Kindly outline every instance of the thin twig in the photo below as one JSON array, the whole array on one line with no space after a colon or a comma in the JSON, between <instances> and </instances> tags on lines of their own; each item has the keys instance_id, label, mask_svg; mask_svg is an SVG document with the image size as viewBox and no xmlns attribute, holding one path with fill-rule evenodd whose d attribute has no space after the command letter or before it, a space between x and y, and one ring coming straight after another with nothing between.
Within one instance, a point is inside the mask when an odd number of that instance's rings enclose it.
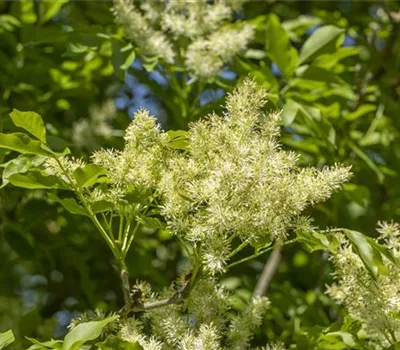
<instances>
[{"instance_id":1,"label":"thin twig","mask_svg":"<svg viewBox=\"0 0 400 350\"><path fill-rule=\"evenodd\" d=\"M124 308L120 312L126 314L143 312L158 308L163 307L174 304L180 304L188 297L190 288L191 281L187 281L184 287L175 293L169 298L161 300L145 303L132 302L131 299L126 303Z\"/></svg>"},{"instance_id":2,"label":"thin twig","mask_svg":"<svg viewBox=\"0 0 400 350\"><path fill-rule=\"evenodd\" d=\"M282 245L279 243L277 243L274 248L267 261L253 293L253 298L261 296L265 294L274 275L281 259L281 255Z\"/></svg>"},{"instance_id":3,"label":"thin twig","mask_svg":"<svg viewBox=\"0 0 400 350\"><path fill-rule=\"evenodd\" d=\"M122 283L122 287L124 299L124 308L128 310L129 309L131 308L130 288L129 277L129 273L127 269L126 268L122 268L120 274L121 281Z\"/></svg>"},{"instance_id":4,"label":"thin twig","mask_svg":"<svg viewBox=\"0 0 400 350\"><path fill-rule=\"evenodd\" d=\"M142 312L150 310L157 308L166 306L174 304L178 304L184 301L185 297L183 294L178 292L179 293L176 293L171 297L170 298L152 302L146 303L137 306L131 307L129 311L135 313Z\"/></svg>"}]
</instances>

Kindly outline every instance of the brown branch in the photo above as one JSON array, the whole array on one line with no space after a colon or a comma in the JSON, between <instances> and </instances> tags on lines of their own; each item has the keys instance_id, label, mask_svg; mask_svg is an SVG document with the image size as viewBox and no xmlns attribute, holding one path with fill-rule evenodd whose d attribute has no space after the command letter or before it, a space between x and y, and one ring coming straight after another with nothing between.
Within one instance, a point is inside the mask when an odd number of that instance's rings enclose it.
<instances>
[{"instance_id":1,"label":"brown branch","mask_svg":"<svg viewBox=\"0 0 400 350\"><path fill-rule=\"evenodd\" d=\"M190 287L194 282L191 278L193 273L190 273L185 276L185 282L171 297L161 300L144 303L141 302L142 294L141 289L133 290L132 294L128 293L128 303L126 300L124 308L119 313L126 316L133 313L138 313L147 311L161 307L163 307L174 304L179 304L183 302L189 295Z\"/></svg>"},{"instance_id":2,"label":"brown branch","mask_svg":"<svg viewBox=\"0 0 400 350\"><path fill-rule=\"evenodd\" d=\"M258 281L253 293L253 298L263 296L266 292L274 275L275 275L277 268L281 259L281 255L282 245L278 242L269 256L262 273Z\"/></svg>"},{"instance_id":3,"label":"brown branch","mask_svg":"<svg viewBox=\"0 0 400 350\"><path fill-rule=\"evenodd\" d=\"M174 304L178 304L184 301L187 296L187 294L182 291L183 292L177 292L172 296L169 298L157 301L145 303L141 305L132 306L129 310L129 312L134 313L142 312L151 310L157 308L166 306Z\"/></svg>"}]
</instances>

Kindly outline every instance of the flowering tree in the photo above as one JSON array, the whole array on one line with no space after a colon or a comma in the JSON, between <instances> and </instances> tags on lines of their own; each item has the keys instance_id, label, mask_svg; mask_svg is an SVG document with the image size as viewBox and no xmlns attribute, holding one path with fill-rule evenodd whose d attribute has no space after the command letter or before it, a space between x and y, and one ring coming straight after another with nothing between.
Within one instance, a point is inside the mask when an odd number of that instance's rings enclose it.
<instances>
[{"instance_id":1,"label":"flowering tree","mask_svg":"<svg viewBox=\"0 0 400 350\"><path fill-rule=\"evenodd\" d=\"M384 148L396 143L396 125L382 112L390 103L379 99L380 90L373 83L382 70L374 66L359 85L353 83L358 67L352 60L362 57L361 46L343 47L342 42L353 34L351 29L334 26L323 15L282 22L274 12L254 17L255 2L170 1L166 2L115 0L112 11L117 27L107 21L102 31L86 36L67 25L62 28L71 36L66 60L50 69L51 79L66 91L55 98L71 129L57 131L58 120L32 112L21 112L17 102L5 122L6 132L0 134L4 192L19 199L2 202L3 230L7 239L5 262L10 248L22 256L21 241L29 248L32 243L27 203L41 203L46 213L43 223L55 242L55 253L82 275L79 287L91 302L82 309L91 310L74 316L59 339L42 342L28 337L30 349L276 349L370 349L397 348L399 335L397 281L399 274L398 247L399 225L381 222L376 239L351 229L337 227L364 228L362 223L355 227L356 218L366 211L371 197L390 191L390 178L395 171L387 160L398 156ZM141 83L156 96L156 113L136 108L131 121L118 111L125 97L111 94L86 110L90 117L80 117L80 111L69 112L68 95L80 102L79 92L72 93L84 76L87 96L91 96L96 69L105 76L123 80L125 85L113 83L106 90L123 92ZM22 4L11 5L14 15L0 15L0 31L10 43L17 28L35 18L43 24L56 13L55 21L83 6L65 1L57 5L44 2L35 8ZM315 257L320 275L305 294L301 282L295 289L291 284L296 278L289 272L303 266L307 274ZM100 280L111 280L107 297L93 298L92 280L86 270L102 262ZM384 30L395 31L398 20L393 6L379 5L374 18ZM29 332L22 326L16 333L41 339L58 335L43 328ZM379 190L367 189L361 178L364 173L373 174ZM14 342L13 331L0 333L0 349ZM269 288L278 268L291 278L277 282L278 289ZM49 280L61 282L66 269L49 271ZM252 294L245 278L241 273L259 276ZM359 118L372 112L376 113L366 132ZM4 96L18 96L27 86L23 84L18 89L8 88ZM27 41L15 48L19 53L41 43ZM390 33L381 59L397 40ZM45 97L38 99L38 110L47 110ZM58 232L73 236L67 242ZM385 150L366 149L379 144ZM76 302L71 298L65 298L65 305ZM258 265L268 255L264 269ZM78 244L78 251L70 250L70 245ZM82 255L89 255L93 258L81 261ZM51 52L47 45L40 54ZM114 297L121 290L121 299Z\"/></svg>"}]
</instances>

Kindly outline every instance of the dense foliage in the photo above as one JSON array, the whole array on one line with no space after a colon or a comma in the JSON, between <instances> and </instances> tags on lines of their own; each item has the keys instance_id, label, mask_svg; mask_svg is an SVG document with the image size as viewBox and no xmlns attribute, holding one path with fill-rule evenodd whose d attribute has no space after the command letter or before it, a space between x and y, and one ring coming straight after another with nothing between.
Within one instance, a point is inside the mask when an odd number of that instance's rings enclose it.
<instances>
[{"instance_id":1,"label":"dense foliage","mask_svg":"<svg viewBox=\"0 0 400 350\"><path fill-rule=\"evenodd\" d=\"M0 199L0 349L90 349L378 349L399 347L400 335L398 283L399 275L399 219L400 187L397 181L400 160L398 106L400 91L400 7L397 1L282 2L278 1L72 1L23 0L0 2L0 149L2 176Z\"/></svg>"}]
</instances>

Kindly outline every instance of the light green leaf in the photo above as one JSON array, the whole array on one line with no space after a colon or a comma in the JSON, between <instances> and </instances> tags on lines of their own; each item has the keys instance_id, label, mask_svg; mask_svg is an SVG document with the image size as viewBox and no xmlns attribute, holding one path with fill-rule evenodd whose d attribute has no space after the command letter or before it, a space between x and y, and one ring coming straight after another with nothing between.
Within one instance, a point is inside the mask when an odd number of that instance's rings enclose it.
<instances>
[{"instance_id":1,"label":"light green leaf","mask_svg":"<svg viewBox=\"0 0 400 350\"><path fill-rule=\"evenodd\" d=\"M337 252L339 245L337 239L331 234L324 232L324 233L316 231L306 231L308 232L301 231L297 231L296 234L298 238L299 242L303 243L308 251L311 252L319 250L327 250L333 253Z\"/></svg>"},{"instance_id":2,"label":"light green leaf","mask_svg":"<svg viewBox=\"0 0 400 350\"><path fill-rule=\"evenodd\" d=\"M359 349L359 347L354 336L347 332L341 331L337 331L321 335L318 342L318 347L326 349L344 349L342 350L349 349Z\"/></svg>"},{"instance_id":3,"label":"light green leaf","mask_svg":"<svg viewBox=\"0 0 400 350\"><path fill-rule=\"evenodd\" d=\"M68 147L63 150L62 152L54 151L46 144L41 144L41 148L45 151L54 156L58 158L61 157L63 157L71 153Z\"/></svg>"},{"instance_id":4,"label":"light green leaf","mask_svg":"<svg viewBox=\"0 0 400 350\"><path fill-rule=\"evenodd\" d=\"M160 219L153 217L149 217L143 216L137 218L137 221L144 225L144 226L148 228L159 229L164 229L165 227L165 226Z\"/></svg>"},{"instance_id":5,"label":"light green leaf","mask_svg":"<svg viewBox=\"0 0 400 350\"><path fill-rule=\"evenodd\" d=\"M344 233L349 240L352 244L355 250L363 262L373 279L377 278L379 274L387 275L389 269L385 265L382 259L381 251L376 247L377 243L371 244L371 240L366 236L359 232L351 230L343 230Z\"/></svg>"},{"instance_id":6,"label":"light green leaf","mask_svg":"<svg viewBox=\"0 0 400 350\"><path fill-rule=\"evenodd\" d=\"M0 166L5 168L2 175L3 182L1 187L7 186L8 181L8 177L14 174L20 173L24 173L28 172L30 168L39 166L44 162L46 158L41 156L26 155L22 154L4 164L0 165Z\"/></svg>"},{"instance_id":7,"label":"light green leaf","mask_svg":"<svg viewBox=\"0 0 400 350\"><path fill-rule=\"evenodd\" d=\"M97 345L99 349L106 350L112 350L116 349L123 350L143 350L143 347L141 346L136 342L132 342L124 341L118 337L116 336L111 336L113 337L109 337L103 342L95 344Z\"/></svg>"},{"instance_id":8,"label":"light green leaf","mask_svg":"<svg viewBox=\"0 0 400 350\"><path fill-rule=\"evenodd\" d=\"M31 154L40 155L48 157L52 154L45 150L41 147L41 142L31 139L28 135L21 133L4 134L0 133L0 148L5 148L11 150L16 151L23 154Z\"/></svg>"},{"instance_id":9,"label":"light green leaf","mask_svg":"<svg viewBox=\"0 0 400 350\"><path fill-rule=\"evenodd\" d=\"M302 104L301 104L291 99L287 99L286 103L283 108L282 115L282 121L284 126L288 126L292 124L298 114L301 114L307 118L309 122L315 123L315 121L320 121L321 117L320 109Z\"/></svg>"},{"instance_id":10,"label":"light green leaf","mask_svg":"<svg viewBox=\"0 0 400 350\"><path fill-rule=\"evenodd\" d=\"M300 52L299 65L312 60L316 57L323 54L333 53L337 48L343 40L343 35L344 30L340 28L336 27L332 25L328 25L322 27L318 29L307 39L302 48Z\"/></svg>"},{"instance_id":11,"label":"light green leaf","mask_svg":"<svg viewBox=\"0 0 400 350\"><path fill-rule=\"evenodd\" d=\"M309 28L320 24L322 19L306 15L299 15L295 19L287 20L282 23L283 28L285 29L289 36L291 40L299 42L301 41L301 38L306 32Z\"/></svg>"},{"instance_id":12,"label":"light green leaf","mask_svg":"<svg viewBox=\"0 0 400 350\"><path fill-rule=\"evenodd\" d=\"M75 199L71 198L67 198L61 199L54 194L53 193L49 193L48 195L49 199L59 203L68 211L73 214L79 215L88 216L88 214L84 207L83 207L77 203Z\"/></svg>"},{"instance_id":13,"label":"light green leaf","mask_svg":"<svg viewBox=\"0 0 400 350\"><path fill-rule=\"evenodd\" d=\"M50 0L42 0L40 4L41 6L41 10L43 11L43 15L41 19L41 24L50 20L61 10L62 6L68 2L68 0L60 0L56 1Z\"/></svg>"},{"instance_id":14,"label":"light green leaf","mask_svg":"<svg viewBox=\"0 0 400 350\"><path fill-rule=\"evenodd\" d=\"M188 145L187 132L183 130L171 130L167 132L168 138L168 143L171 148L176 149L183 150L187 150Z\"/></svg>"},{"instance_id":15,"label":"light green leaf","mask_svg":"<svg viewBox=\"0 0 400 350\"><path fill-rule=\"evenodd\" d=\"M346 58L359 54L362 48L355 46L357 47L342 47L338 48L335 52L327 54L323 54L315 58L312 64L313 66L317 66L325 69L330 70L336 66L337 66L340 61Z\"/></svg>"},{"instance_id":16,"label":"light green leaf","mask_svg":"<svg viewBox=\"0 0 400 350\"><path fill-rule=\"evenodd\" d=\"M361 104L356 110L352 112L350 112L344 115L344 117L346 120L353 121L369 113L375 112L377 107L375 104Z\"/></svg>"},{"instance_id":17,"label":"light green leaf","mask_svg":"<svg viewBox=\"0 0 400 350\"><path fill-rule=\"evenodd\" d=\"M114 204L110 202L104 200L100 200L100 201L93 202L91 205L91 207L94 213L97 213L111 210L114 208Z\"/></svg>"},{"instance_id":18,"label":"light green leaf","mask_svg":"<svg viewBox=\"0 0 400 350\"><path fill-rule=\"evenodd\" d=\"M124 63L119 67L124 70L128 70L134 61L136 57L136 53L135 52L133 48L131 52L125 60Z\"/></svg>"},{"instance_id":19,"label":"light green leaf","mask_svg":"<svg viewBox=\"0 0 400 350\"><path fill-rule=\"evenodd\" d=\"M0 334L0 349L2 349L4 348L13 342L14 342L15 338L13 333L12 330L8 330L8 331L1 333Z\"/></svg>"},{"instance_id":20,"label":"light green leaf","mask_svg":"<svg viewBox=\"0 0 400 350\"><path fill-rule=\"evenodd\" d=\"M298 54L296 49L292 46L290 42L289 37L285 30L282 26L278 18L275 14L271 14L267 24L266 31L266 50L270 57L277 65L282 73L287 77L292 76L297 66L298 60Z\"/></svg>"},{"instance_id":21,"label":"light green leaf","mask_svg":"<svg viewBox=\"0 0 400 350\"><path fill-rule=\"evenodd\" d=\"M41 116L34 112L23 112L15 109L9 114L12 120L15 125L22 128L35 137L44 143L46 143L46 130Z\"/></svg>"},{"instance_id":22,"label":"light green leaf","mask_svg":"<svg viewBox=\"0 0 400 350\"><path fill-rule=\"evenodd\" d=\"M52 340L44 342L40 342L35 339L27 337L25 338L35 345L30 346L27 350L34 350L53 349L62 349L62 343L64 343L60 340Z\"/></svg>"},{"instance_id":23,"label":"light green leaf","mask_svg":"<svg viewBox=\"0 0 400 350\"><path fill-rule=\"evenodd\" d=\"M8 181L14 186L19 187L30 189L69 189L68 185L63 181L57 177L52 175L48 176L44 176L41 172L32 171L26 175L19 174L15 174L8 177Z\"/></svg>"},{"instance_id":24,"label":"light green leaf","mask_svg":"<svg viewBox=\"0 0 400 350\"><path fill-rule=\"evenodd\" d=\"M117 319L117 316L112 316L100 321L94 321L82 323L77 326L69 333L65 337L63 345L62 350L76 350L83 344L87 342L95 339L99 337L104 327L113 321Z\"/></svg>"},{"instance_id":25,"label":"light green leaf","mask_svg":"<svg viewBox=\"0 0 400 350\"><path fill-rule=\"evenodd\" d=\"M76 169L73 174L75 179L76 179L78 186L82 188L91 186L95 184L100 176L104 175L108 174L107 173L106 169L105 169L100 166L94 164L90 164L80 168Z\"/></svg>"}]
</instances>

